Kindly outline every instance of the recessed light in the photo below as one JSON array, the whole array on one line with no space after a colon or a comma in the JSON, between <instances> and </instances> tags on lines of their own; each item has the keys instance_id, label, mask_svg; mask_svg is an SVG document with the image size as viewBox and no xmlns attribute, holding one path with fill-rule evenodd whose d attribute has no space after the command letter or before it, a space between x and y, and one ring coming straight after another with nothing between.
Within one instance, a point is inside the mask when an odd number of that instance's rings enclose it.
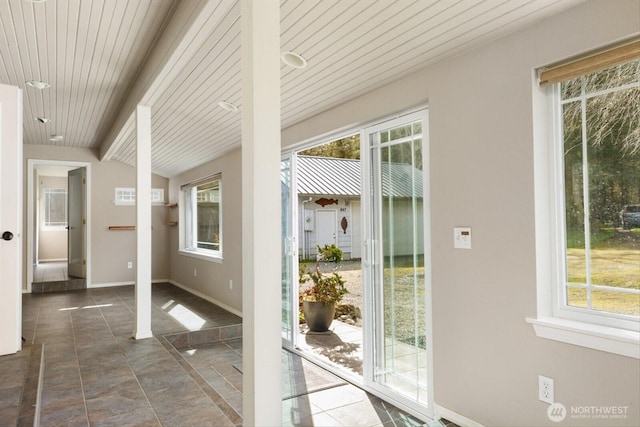
<instances>
[{"instance_id":1,"label":"recessed light","mask_svg":"<svg viewBox=\"0 0 640 427\"><path fill-rule=\"evenodd\" d=\"M306 59L299 54L292 52L288 51L281 54L281 59L285 64L295 68L305 68L308 64Z\"/></svg>"},{"instance_id":2,"label":"recessed light","mask_svg":"<svg viewBox=\"0 0 640 427\"><path fill-rule=\"evenodd\" d=\"M51 86L49 84L41 81L35 80L31 80L26 82L26 84L30 86L41 90L44 89L48 88Z\"/></svg>"},{"instance_id":3,"label":"recessed light","mask_svg":"<svg viewBox=\"0 0 640 427\"><path fill-rule=\"evenodd\" d=\"M45 124L51 121L51 120L45 117L37 117L33 119L43 124Z\"/></svg>"},{"instance_id":4,"label":"recessed light","mask_svg":"<svg viewBox=\"0 0 640 427\"><path fill-rule=\"evenodd\" d=\"M218 106L223 109L228 110L226 111L236 112L239 110L237 106L232 103L225 101L220 101L219 103L218 101Z\"/></svg>"},{"instance_id":5,"label":"recessed light","mask_svg":"<svg viewBox=\"0 0 640 427\"><path fill-rule=\"evenodd\" d=\"M60 135L51 135L49 139L49 141L58 142L63 140L64 138L64 136Z\"/></svg>"}]
</instances>

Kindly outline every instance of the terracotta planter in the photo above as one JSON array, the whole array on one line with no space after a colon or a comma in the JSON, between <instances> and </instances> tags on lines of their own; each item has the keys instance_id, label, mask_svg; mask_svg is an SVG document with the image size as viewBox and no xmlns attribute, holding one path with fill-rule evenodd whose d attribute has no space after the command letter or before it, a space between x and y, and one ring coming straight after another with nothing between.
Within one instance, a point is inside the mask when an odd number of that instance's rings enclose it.
<instances>
[{"instance_id":1,"label":"terracotta planter","mask_svg":"<svg viewBox=\"0 0 640 427\"><path fill-rule=\"evenodd\" d=\"M335 312L335 304L331 304L330 306L325 306L324 302L311 301L303 300L303 311L305 320L311 332L323 332L327 331L333 320Z\"/></svg>"}]
</instances>

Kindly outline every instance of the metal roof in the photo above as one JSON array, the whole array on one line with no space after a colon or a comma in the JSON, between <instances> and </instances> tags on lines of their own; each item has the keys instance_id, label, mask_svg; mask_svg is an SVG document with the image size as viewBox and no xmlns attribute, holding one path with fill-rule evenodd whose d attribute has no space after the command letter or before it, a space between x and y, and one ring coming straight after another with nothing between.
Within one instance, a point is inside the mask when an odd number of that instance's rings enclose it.
<instances>
[{"instance_id":1,"label":"metal roof","mask_svg":"<svg viewBox=\"0 0 640 427\"><path fill-rule=\"evenodd\" d=\"M297 186L298 194L307 195L361 196L361 160L305 156L297 156ZM396 163L382 163L382 181L383 193L386 197L390 194L394 197L411 197L414 193L413 188L415 184L415 193L423 195L423 172L406 164Z\"/></svg>"}]
</instances>

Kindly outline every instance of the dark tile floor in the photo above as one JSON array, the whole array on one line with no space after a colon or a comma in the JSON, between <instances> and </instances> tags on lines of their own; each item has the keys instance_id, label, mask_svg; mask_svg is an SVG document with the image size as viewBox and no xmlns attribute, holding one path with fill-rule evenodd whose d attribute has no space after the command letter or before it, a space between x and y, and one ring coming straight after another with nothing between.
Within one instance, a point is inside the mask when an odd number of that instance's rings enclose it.
<instances>
[{"instance_id":1,"label":"dark tile floor","mask_svg":"<svg viewBox=\"0 0 640 427\"><path fill-rule=\"evenodd\" d=\"M41 344L44 367L41 386L40 425L96 425L233 426L242 424L241 319L170 284L155 284L153 288L152 326L154 338L137 341L130 338L133 327L134 290L132 286L83 290L59 293L27 294L23 296L23 331L26 342L23 352L17 355L0 357L0 425L33 425L30 421L37 417L30 399L35 398L33 387L29 387L30 367L39 362L33 356ZM423 423L383 401L340 379L296 355L283 351L283 424L299 426L419 426Z\"/></svg>"}]
</instances>

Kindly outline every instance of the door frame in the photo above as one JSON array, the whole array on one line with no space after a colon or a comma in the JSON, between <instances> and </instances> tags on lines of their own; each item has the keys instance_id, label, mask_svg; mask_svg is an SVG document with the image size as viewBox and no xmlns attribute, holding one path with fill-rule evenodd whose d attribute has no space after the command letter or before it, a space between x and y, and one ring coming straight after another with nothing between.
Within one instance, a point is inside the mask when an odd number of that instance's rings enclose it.
<instances>
[{"instance_id":1,"label":"door frame","mask_svg":"<svg viewBox=\"0 0 640 427\"><path fill-rule=\"evenodd\" d=\"M86 257L86 284L88 289L91 284L91 244L91 201L91 162L40 159L27 159L27 231L26 236L27 250L26 254L27 258L26 291L23 287L23 292L32 293L33 271L33 264L35 247L34 240L35 233L34 224L34 219L36 212L36 208L34 205L34 194L35 190L34 173L38 166L53 166L79 168L86 167L86 197L85 201L86 223L85 243Z\"/></svg>"},{"instance_id":2,"label":"door frame","mask_svg":"<svg viewBox=\"0 0 640 427\"><path fill-rule=\"evenodd\" d=\"M309 354L296 348L285 347L297 354L325 368L337 376L346 380L372 394L389 402L424 421L433 419L435 412L433 371L434 373L432 328L433 320L431 275L425 272L426 288L427 332L428 367L429 371L428 386L430 391L428 406L425 411L423 407L409 404L403 399L398 399L385 393L379 387L371 386L371 381L367 381L368 369L372 370L372 355L370 348L373 337L371 330L372 326L365 323L363 330L363 365L364 371L362 377L351 375L344 371L337 371L330 365L325 363L321 360L312 358ZM422 113L424 118L423 127L423 163L429 167L429 135L428 104L422 104L412 108L374 120L354 123L334 131L330 131L298 142L287 146L282 149L282 157L328 142L349 136L359 132L361 136L361 154L363 145L362 137L365 129L416 113ZM370 254L371 244L366 240L365 219L366 213L370 211L366 200L361 196L360 205L361 242L351 242L360 246L363 274L362 281L366 280L365 263L370 261ZM431 222L429 206L425 201L424 213L425 235L424 249L425 269L431 270L431 251L430 234ZM371 319L369 298L372 296L368 286L363 286L363 318ZM426 181L424 187L424 200L430 200L430 183L428 179L429 174L427 169L424 174ZM361 156L361 176L364 181L368 176L365 171L369 158ZM299 222L299 216L294 219ZM371 367L366 367L370 362Z\"/></svg>"},{"instance_id":3,"label":"door frame","mask_svg":"<svg viewBox=\"0 0 640 427\"><path fill-rule=\"evenodd\" d=\"M298 300L299 296L298 275L299 262L298 259L299 224L298 217L298 202L297 186L295 181L296 167L296 161L297 155L293 152L286 152L281 154L281 162L285 161L289 161L289 206L281 206L281 216L284 209L288 209L290 222L289 227L290 234L286 236L283 242L283 256L289 256L289 275L293 283L290 287L289 325L291 333L291 339L282 338L284 348L293 349L297 347L299 338L298 335Z\"/></svg>"},{"instance_id":4,"label":"door frame","mask_svg":"<svg viewBox=\"0 0 640 427\"><path fill-rule=\"evenodd\" d=\"M430 165L429 120L428 106L420 109L391 117L368 126L362 126L360 140L361 146L362 178L363 188L361 200L362 236L364 247L362 251L363 279L364 348L364 383L365 389L410 412L421 417L433 418L435 413L434 406L434 389L432 285L431 276L431 229L429 169ZM373 212L373 202L371 198L371 146L368 138L372 133L397 126L417 119L422 119L423 193L423 223L425 286L425 335L427 358L427 385L428 395L427 408L393 392L387 388L378 384L374 378L374 352L379 350L380 341L376 340L374 326L374 314L373 293L381 290L368 285L373 282L374 268L378 268L374 253L377 242L372 235L372 218L363 212Z\"/></svg>"}]
</instances>

